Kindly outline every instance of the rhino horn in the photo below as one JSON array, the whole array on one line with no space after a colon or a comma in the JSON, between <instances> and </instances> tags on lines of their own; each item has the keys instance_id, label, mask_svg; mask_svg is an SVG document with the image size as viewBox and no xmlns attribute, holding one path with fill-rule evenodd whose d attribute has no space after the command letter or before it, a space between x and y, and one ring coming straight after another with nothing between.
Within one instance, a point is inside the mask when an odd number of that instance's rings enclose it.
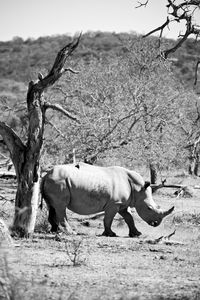
<instances>
[{"instance_id":1,"label":"rhino horn","mask_svg":"<svg viewBox=\"0 0 200 300\"><path fill-rule=\"evenodd\" d=\"M163 218L172 213L174 209L174 206L172 207L168 210L163 212L162 215Z\"/></svg>"}]
</instances>

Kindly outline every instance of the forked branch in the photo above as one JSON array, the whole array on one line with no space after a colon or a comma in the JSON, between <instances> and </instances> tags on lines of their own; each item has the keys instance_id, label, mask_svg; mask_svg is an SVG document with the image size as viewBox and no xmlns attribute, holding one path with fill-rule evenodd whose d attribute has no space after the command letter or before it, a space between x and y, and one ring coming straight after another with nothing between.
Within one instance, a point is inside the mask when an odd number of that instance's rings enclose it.
<instances>
[{"instance_id":1,"label":"forked branch","mask_svg":"<svg viewBox=\"0 0 200 300\"><path fill-rule=\"evenodd\" d=\"M42 91L52 85L62 76L64 72L69 71L75 74L79 73L78 72L71 69L72 68L66 68L65 70L64 66L68 57L72 54L77 47L79 43L81 37L81 33L77 39L73 41L61 49L58 53L54 63L53 66L48 74L43 78L42 74L38 74L39 81L34 85L30 88L34 87L38 90Z\"/></svg>"},{"instance_id":2,"label":"forked branch","mask_svg":"<svg viewBox=\"0 0 200 300\"><path fill-rule=\"evenodd\" d=\"M179 1L173 0L167 0L168 4L166 5L168 12L167 11L168 16L166 22L162 25L152 30L143 37L146 37L156 32L160 32L160 38L162 37L163 31L170 23L175 22L180 23L180 21L185 21L186 27L184 34L180 35L179 34L179 39L175 44L174 46L165 50L161 52L161 56L166 59L169 55L169 54L174 53L177 49L181 47L185 40L187 40L188 36L193 34L194 35L198 38L200 34L200 27L194 23L193 17L196 9L200 10L200 0L190 0L184 1L186 0ZM148 0L146 1L140 2L140 5L136 7L146 6L150 1Z\"/></svg>"},{"instance_id":3,"label":"forked branch","mask_svg":"<svg viewBox=\"0 0 200 300\"><path fill-rule=\"evenodd\" d=\"M59 51L54 63L54 64L50 72L49 71L49 75L57 73L58 75L64 71L63 67L67 59L73 52L77 47L79 43L81 37L81 33L78 38L70 43L64 47Z\"/></svg>"},{"instance_id":4,"label":"forked branch","mask_svg":"<svg viewBox=\"0 0 200 300\"><path fill-rule=\"evenodd\" d=\"M170 21L168 17L167 18L166 22L162 25L151 31L144 35L143 36L144 38L158 31L160 31L160 37L162 37L162 34L165 27L168 26L169 22L170 24Z\"/></svg>"}]
</instances>

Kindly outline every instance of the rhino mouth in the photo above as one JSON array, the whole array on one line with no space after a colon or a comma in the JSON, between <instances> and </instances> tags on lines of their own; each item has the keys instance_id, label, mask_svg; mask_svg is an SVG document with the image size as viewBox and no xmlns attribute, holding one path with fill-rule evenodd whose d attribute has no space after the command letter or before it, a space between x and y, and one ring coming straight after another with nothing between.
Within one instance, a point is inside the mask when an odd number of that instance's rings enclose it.
<instances>
[{"instance_id":1,"label":"rhino mouth","mask_svg":"<svg viewBox=\"0 0 200 300\"><path fill-rule=\"evenodd\" d=\"M156 227L161 223L158 221L151 221L147 223L151 226Z\"/></svg>"}]
</instances>

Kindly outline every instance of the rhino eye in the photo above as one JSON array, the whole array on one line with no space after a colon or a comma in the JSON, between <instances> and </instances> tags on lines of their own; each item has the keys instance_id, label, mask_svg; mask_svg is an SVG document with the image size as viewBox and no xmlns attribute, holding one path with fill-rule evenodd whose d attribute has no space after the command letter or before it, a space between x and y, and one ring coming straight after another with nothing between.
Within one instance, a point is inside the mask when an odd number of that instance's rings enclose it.
<instances>
[{"instance_id":1,"label":"rhino eye","mask_svg":"<svg viewBox=\"0 0 200 300\"><path fill-rule=\"evenodd\" d=\"M151 211L152 209L150 207L146 207L149 208L147 209Z\"/></svg>"}]
</instances>

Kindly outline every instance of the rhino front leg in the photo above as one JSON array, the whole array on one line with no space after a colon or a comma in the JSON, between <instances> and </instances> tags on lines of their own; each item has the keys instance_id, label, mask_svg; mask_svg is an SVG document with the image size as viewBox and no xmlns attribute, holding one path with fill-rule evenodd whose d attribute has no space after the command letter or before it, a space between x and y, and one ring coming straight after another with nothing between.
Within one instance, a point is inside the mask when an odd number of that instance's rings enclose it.
<instances>
[{"instance_id":1,"label":"rhino front leg","mask_svg":"<svg viewBox=\"0 0 200 300\"><path fill-rule=\"evenodd\" d=\"M135 226L135 225L132 215L127 211L127 207L126 209L123 209L119 211L119 214L122 216L129 228L129 236L132 237L136 237L141 235L141 231L140 233Z\"/></svg>"},{"instance_id":2,"label":"rhino front leg","mask_svg":"<svg viewBox=\"0 0 200 300\"><path fill-rule=\"evenodd\" d=\"M111 226L114 218L117 212L118 212L118 208L117 206L113 206L111 207L110 207L105 210L104 223L104 229L105 229L102 235L105 236L116 237L116 233L111 230Z\"/></svg>"}]
</instances>

